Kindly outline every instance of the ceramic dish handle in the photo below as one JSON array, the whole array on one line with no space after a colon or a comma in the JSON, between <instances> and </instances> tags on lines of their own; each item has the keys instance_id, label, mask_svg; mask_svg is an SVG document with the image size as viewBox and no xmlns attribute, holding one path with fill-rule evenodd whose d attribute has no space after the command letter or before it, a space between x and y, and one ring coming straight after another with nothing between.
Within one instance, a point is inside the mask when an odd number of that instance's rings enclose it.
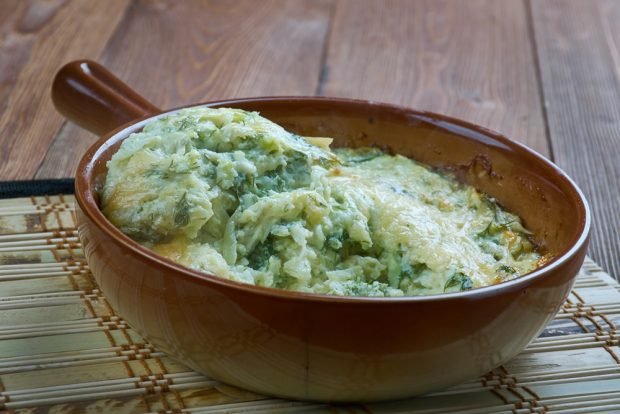
<instances>
[{"instance_id":1,"label":"ceramic dish handle","mask_svg":"<svg viewBox=\"0 0 620 414\"><path fill-rule=\"evenodd\" d=\"M109 132L124 124L146 116L161 112L161 110L149 102L129 87L100 64L89 60L78 60L69 63L62 67L56 75L52 87L52 99L57 110L67 118L78 125L98 135Z\"/></svg>"}]
</instances>

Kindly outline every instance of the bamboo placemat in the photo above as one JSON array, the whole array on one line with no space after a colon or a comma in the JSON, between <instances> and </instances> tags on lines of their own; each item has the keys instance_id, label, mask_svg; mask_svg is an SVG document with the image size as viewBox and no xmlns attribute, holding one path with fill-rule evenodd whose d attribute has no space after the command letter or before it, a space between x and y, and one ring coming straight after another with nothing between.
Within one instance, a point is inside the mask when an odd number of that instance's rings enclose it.
<instances>
[{"instance_id":1,"label":"bamboo placemat","mask_svg":"<svg viewBox=\"0 0 620 414\"><path fill-rule=\"evenodd\" d=\"M437 393L408 400L376 404L337 406L272 399L221 384L177 363L147 343L114 313L97 287L85 261L76 232L72 195L0 200L0 411L19 412L114 412L123 413L156 412L232 413L238 412L421 413L573 413L620 412L620 351L617 327L620 323L620 286L591 261L587 260L577 280L575 288L559 313L540 336L518 357L483 377Z\"/></svg>"}]
</instances>

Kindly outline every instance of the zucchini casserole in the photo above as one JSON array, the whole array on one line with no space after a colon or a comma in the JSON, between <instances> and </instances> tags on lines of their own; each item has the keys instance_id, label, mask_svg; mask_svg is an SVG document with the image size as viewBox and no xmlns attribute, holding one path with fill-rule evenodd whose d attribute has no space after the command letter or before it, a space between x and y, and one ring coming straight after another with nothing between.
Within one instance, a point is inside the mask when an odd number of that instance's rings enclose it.
<instances>
[{"instance_id":1,"label":"zucchini casserole","mask_svg":"<svg viewBox=\"0 0 620 414\"><path fill-rule=\"evenodd\" d=\"M329 149L330 138L301 138L255 113L236 109L196 107L170 114L148 123L142 131L129 136L109 162L107 178L101 194L101 210L115 226L137 242L178 263L231 280L260 286L331 295L382 296L424 295L467 290L508 280L530 272L544 261L518 217L504 210L494 199L451 177L400 155L391 155L375 148Z\"/></svg>"}]
</instances>

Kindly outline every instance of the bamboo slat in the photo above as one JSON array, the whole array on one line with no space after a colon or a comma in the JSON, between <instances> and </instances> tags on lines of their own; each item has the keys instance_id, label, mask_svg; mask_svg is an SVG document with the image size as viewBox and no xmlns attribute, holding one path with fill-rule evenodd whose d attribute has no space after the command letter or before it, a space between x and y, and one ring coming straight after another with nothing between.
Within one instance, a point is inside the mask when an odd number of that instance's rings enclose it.
<instances>
[{"instance_id":1,"label":"bamboo slat","mask_svg":"<svg viewBox=\"0 0 620 414\"><path fill-rule=\"evenodd\" d=\"M0 411L20 413L44 411L75 412L85 411L131 413L248 413L401 413L575 413L620 412L620 286L589 259L584 264L572 293L554 320L519 356L482 377L439 392L407 400L373 404L331 405L273 399L225 385L195 372L169 358L146 342L112 310L93 279L83 255L76 231L72 195L0 200Z\"/></svg>"}]
</instances>

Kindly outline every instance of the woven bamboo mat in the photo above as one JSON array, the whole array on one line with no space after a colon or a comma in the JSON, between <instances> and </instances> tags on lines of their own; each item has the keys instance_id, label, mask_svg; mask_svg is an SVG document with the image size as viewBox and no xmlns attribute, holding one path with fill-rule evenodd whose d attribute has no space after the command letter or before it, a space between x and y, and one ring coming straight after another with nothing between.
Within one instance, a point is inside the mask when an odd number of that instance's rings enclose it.
<instances>
[{"instance_id":1,"label":"woven bamboo mat","mask_svg":"<svg viewBox=\"0 0 620 414\"><path fill-rule=\"evenodd\" d=\"M85 262L75 227L72 195L0 200L0 411L19 412L116 412L120 413L161 412L229 413L243 412L416 413L573 413L620 412L620 351L618 329L620 322L620 286L589 259L583 267L574 290L560 312L543 333L518 357L483 377L437 393L408 400L377 404L337 406L272 399L221 384L180 365L147 343L114 313L97 287Z\"/></svg>"}]
</instances>

